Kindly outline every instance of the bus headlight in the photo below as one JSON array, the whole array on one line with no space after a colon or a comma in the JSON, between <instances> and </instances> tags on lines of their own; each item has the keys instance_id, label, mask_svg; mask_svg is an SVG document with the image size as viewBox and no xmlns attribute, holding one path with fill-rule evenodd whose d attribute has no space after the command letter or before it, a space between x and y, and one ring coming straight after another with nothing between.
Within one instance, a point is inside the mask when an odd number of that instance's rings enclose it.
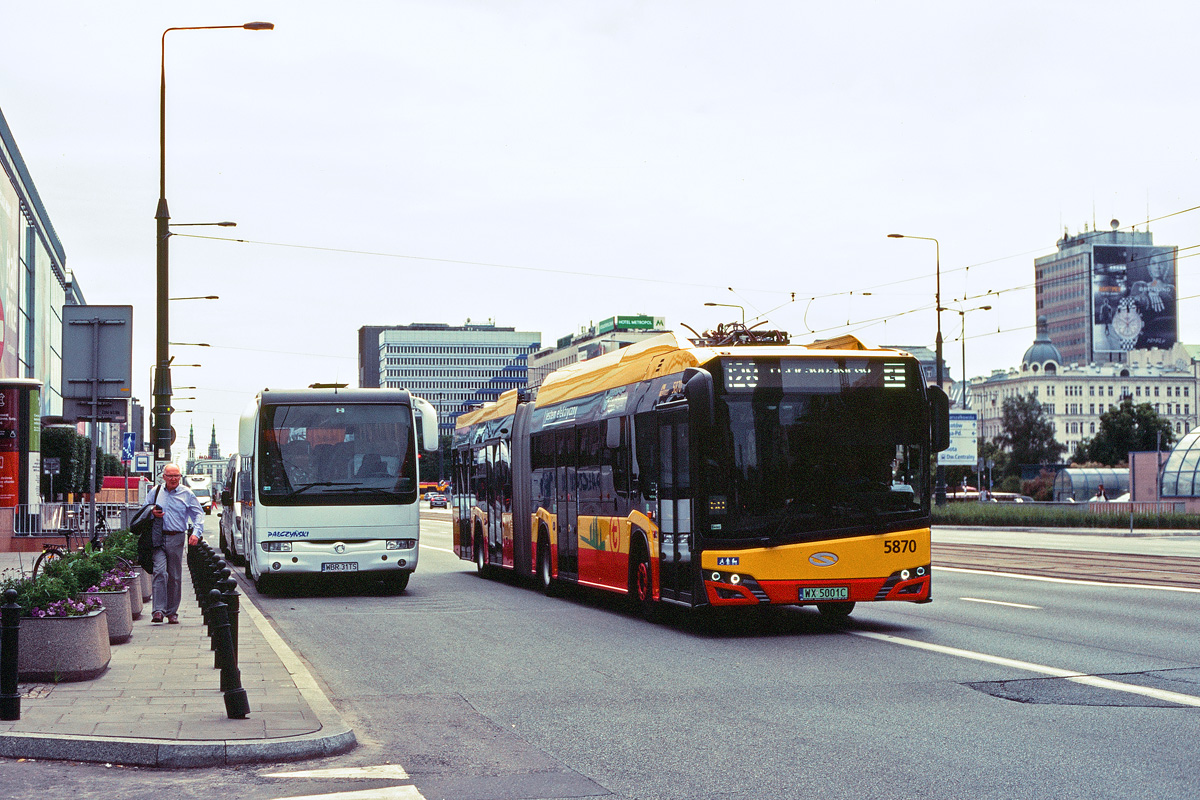
<instances>
[{"instance_id":1,"label":"bus headlight","mask_svg":"<svg viewBox=\"0 0 1200 800\"><path fill-rule=\"evenodd\" d=\"M266 552L292 552L292 543L285 541L268 541L262 543L262 549Z\"/></svg>"},{"instance_id":2,"label":"bus headlight","mask_svg":"<svg viewBox=\"0 0 1200 800\"><path fill-rule=\"evenodd\" d=\"M396 540L386 540L386 550L405 550L414 549L417 545L417 540L413 539L400 539Z\"/></svg>"}]
</instances>

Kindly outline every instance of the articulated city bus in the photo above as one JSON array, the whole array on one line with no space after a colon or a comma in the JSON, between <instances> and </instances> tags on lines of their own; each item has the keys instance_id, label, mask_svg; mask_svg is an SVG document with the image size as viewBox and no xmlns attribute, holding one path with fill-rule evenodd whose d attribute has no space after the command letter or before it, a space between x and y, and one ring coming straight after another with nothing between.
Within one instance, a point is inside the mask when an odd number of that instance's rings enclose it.
<instances>
[{"instance_id":1,"label":"articulated city bus","mask_svg":"<svg viewBox=\"0 0 1200 800\"><path fill-rule=\"evenodd\" d=\"M948 446L948 398L939 388L926 386L917 359L902 351L868 349L852 336L797 347L781 332L756 332L738 326L692 337L670 333L559 370L547 377L533 402L513 390L494 403L459 416L455 434L454 550L463 559L474 560L481 574L499 568L536 578L548 593L567 582L630 594L650 616L664 603L686 606L816 605L823 614L845 616L859 601L930 601L930 467L932 454Z\"/></svg>"},{"instance_id":2,"label":"articulated city bus","mask_svg":"<svg viewBox=\"0 0 1200 800\"><path fill-rule=\"evenodd\" d=\"M397 592L406 587L418 560L419 529L417 423L419 418L426 450L437 450L437 415L432 405L405 390L377 389L313 388L297 391L261 391L242 414L239 432L239 463L235 488L240 509L240 541L243 546L246 574L260 587L280 576L304 573L357 574L372 573L386 579Z\"/></svg>"}]
</instances>

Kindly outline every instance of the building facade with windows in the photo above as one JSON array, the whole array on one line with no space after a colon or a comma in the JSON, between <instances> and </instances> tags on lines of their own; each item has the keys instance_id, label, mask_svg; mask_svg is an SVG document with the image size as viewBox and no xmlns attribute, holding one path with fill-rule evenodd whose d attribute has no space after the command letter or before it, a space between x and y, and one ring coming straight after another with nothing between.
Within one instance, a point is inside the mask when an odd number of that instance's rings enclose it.
<instances>
[{"instance_id":1,"label":"building facade with windows","mask_svg":"<svg viewBox=\"0 0 1200 800\"><path fill-rule=\"evenodd\" d=\"M405 388L433 404L437 410L441 435L452 435L458 415L471 408L494 400L507 390L523 388L527 385L528 357L540 349L541 334L488 323L471 323L454 327L443 323L415 323L410 325L363 327L359 332L360 388Z\"/></svg>"},{"instance_id":2,"label":"building facade with windows","mask_svg":"<svg viewBox=\"0 0 1200 800\"><path fill-rule=\"evenodd\" d=\"M1155 246L1151 231L1121 230L1118 220L1112 220L1110 231L1086 230L1073 236L1067 231L1057 243L1057 253L1035 259L1036 315L1047 317L1050 341L1059 349L1063 364L1124 363L1132 350L1170 350L1178 340L1176 277L1177 246Z\"/></svg>"},{"instance_id":3,"label":"building facade with windows","mask_svg":"<svg viewBox=\"0 0 1200 800\"><path fill-rule=\"evenodd\" d=\"M1084 441L1095 436L1099 429L1101 415L1127 398L1135 405L1149 403L1161 417L1169 422L1178 440L1197 426L1197 365L1186 347L1178 345L1169 349L1135 350L1126 352L1126 363L1075 364L1063 365L1057 349L1050 341L1045 319L1040 318L1038 337L1023 358L1020 369L998 370L989 376L971 379L971 392L979 417L980 436L989 441L1003 433L1002 412L1004 400L1031 395L1038 399L1052 423L1057 441L1067 446L1068 456Z\"/></svg>"},{"instance_id":4,"label":"building facade with windows","mask_svg":"<svg viewBox=\"0 0 1200 800\"><path fill-rule=\"evenodd\" d=\"M84 304L82 293L66 265L65 252L4 116L0 113L0 209L0 378L32 378L43 382L40 400L42 416L60 416L63 409L61 389L62 337L62 307L66 304Z\"/></svg>"}]
</instances>

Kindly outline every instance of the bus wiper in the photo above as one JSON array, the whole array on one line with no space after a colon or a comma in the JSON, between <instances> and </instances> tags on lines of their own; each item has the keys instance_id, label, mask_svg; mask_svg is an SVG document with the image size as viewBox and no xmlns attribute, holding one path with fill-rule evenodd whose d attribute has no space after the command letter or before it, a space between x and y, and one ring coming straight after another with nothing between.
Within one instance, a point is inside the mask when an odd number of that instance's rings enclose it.
<instances>
[{"instance_id":1,"label":"bus wiper","mask_svg":"<svg viewBox=\"0 0 1200 800\"><path fill-rule=\"evenodd\" d=\"M352 488L345 490L348 492L367 492L385 494L391 496L398 494L397 490L393 488L383 487L376 487L357 485Z\"/></svg>"},{"instance_id":2,"label":"bus wiper","mask_svg":"<svg viewBox=\"0 0 1200 800\"><path fill-rule=\"evenodd\" d=\"M299 485L293 489L292 494L294 495L303 493L316 486L340 486L349 485L349 482L319 481Z\"/></svg>"}]
</instances>

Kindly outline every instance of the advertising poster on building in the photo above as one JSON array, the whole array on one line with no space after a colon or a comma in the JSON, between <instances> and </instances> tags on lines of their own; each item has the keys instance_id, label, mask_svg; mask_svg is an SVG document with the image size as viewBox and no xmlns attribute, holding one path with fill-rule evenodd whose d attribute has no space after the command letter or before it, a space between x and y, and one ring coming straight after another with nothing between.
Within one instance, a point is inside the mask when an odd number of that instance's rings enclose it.
<instances>
[{"instance_id":1,"label":"advertising poster on building","mask_svg":"<svg viewBox=\"0 0 1200 800\"><path fill-rule=\"evenodd\" d=\"M21 471L20 466L20 421L19 388L1 388L0 393L0 507L16 507L19 503Z\"/></svg>"},{"instance_id":2,"label":"advertising poster on building","mask_svg":"<svg viewBox=\"0 0 1200 800\"><path fill-rule=\"evenodd\" d=\"M1117 353L1150 348L1170 349L1177 341L1176 248L1141 246L1095 246L1092 280L1093 322L1093 353Z\"/></svg>"}]
</instances>

